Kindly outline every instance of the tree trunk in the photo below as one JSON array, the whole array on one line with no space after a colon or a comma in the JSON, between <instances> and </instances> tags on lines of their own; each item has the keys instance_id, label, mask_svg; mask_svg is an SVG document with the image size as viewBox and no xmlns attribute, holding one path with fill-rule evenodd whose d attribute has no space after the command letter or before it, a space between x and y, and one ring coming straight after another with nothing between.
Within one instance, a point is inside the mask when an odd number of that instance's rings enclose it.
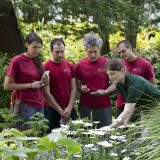
<instances>
[{"instance_id":1,"label":"tree trunk","mask_svg":"<svg viewBox=\"0 0 160 160\"><path fill-rule=\"evenodd\" d=\"M0 39L1 37L0 44L0 52L8 53L11 54L15 53L16 54L20 53L24 51L23 42L21 35L21 33L18 27L18 24L14 9L13 5L11 1L12 0L0 0Z\"/></svg>"},{"instance_id":2,"label":"tree trunk","mask_svg":"<svg viewBox=\"0 0 160 160\"><path fill-rule=\"evenodd\" d=\"M124 31L126 39L128 39L131 43L133 48L136 48L136 44L137 38L138 28L140 24L140 15L142 15L144 7L144 0L132 0L131 2L134 7L133 13L128 13L127 17L128 15L128 20L125 27L125 31Z\"/></svg>"}]
</instances>

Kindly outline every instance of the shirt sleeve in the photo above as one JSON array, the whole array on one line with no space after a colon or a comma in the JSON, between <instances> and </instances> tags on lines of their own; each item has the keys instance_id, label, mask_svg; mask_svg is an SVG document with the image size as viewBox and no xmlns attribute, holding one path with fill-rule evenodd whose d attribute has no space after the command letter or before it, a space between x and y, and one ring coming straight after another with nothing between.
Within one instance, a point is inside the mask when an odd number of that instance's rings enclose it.
<instances>
[{"instance_id":1,"label":"shirt sleeve","mask_svg":"<svg viewBox=\"0 0 160 160\"><path fill-rule=\"evenodd\" d=\"M71 74L71 78L76 78L76 71L75 64L70 63L69 66L70 66Z\"/></svg>"},{"instance_id":2,"label":"shirt sleeve","mask_svg":"<svg viewBox=\"0 0 160 160\"><path fill-rule=\"evenodd\" d=\"M81 80L81 71L79 63L76 65L76 77L77 79Z\"/></svg>"},{"instance_id":3,"label":"shirt sleeve","mask_svg":"<svg viewBox=\"0 0 160 160\"><path fill-rule=\"evenodd\" d=\"M146 66L146 70L145 74L146 76L144 77L148 80L153 79L151 78L155 77L155 75L153 67L149 61Z\"/></svg>"},{"instance_id":4,"label":"shirt sleeve","mask_svg":"<svg viewBox=\"0 0 160 160\"><path fill-rule=\"evenodd\" d=\"M140 84L142 85L135 86L137 87L130 86L128 89L128 95L126 99L126 103L137 103L141 98L145 90L144 89L144 85Z\"/></svg>"},{"instance_id":5,"label":"shirt sleeve","mask_svg":"<svg viewBox=\"0 0 160 160\"><path fill-rule=\"evenodd\" d=\"M13 58L10 62L6 72L6 76L11 76L15 78L15 80L18 76L19 70L19 66L18 59L17 58Z\"/></svg>"}]
</instances>

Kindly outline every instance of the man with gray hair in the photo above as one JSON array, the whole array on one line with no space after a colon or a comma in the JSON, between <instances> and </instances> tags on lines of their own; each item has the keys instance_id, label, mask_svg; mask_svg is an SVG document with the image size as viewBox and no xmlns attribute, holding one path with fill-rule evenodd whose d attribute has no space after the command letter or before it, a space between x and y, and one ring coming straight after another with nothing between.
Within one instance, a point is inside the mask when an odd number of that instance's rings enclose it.
<instances>
[{"instance_id":1,"label":"man with gray hair","mask_svg":"<svg viewBox=\"0 0 160 160\"><path fill-rule=\"evenodd\" d=\"M81 118L85 117L92 118L93 121L98 121L100 122L97 127L97 128L102 127L106 125L108 125L112 123L112 119L111 102L108 94L96 96L98 95L96 94L98 90L104 90L108 88L109 84L109 80L108 76L105 72L105 64L108 60L109 59L103 57L100 55L100 51L102 44L102 39L94 33L93 32L84 36L84 46L86 53L87 51L87 56L85 57L77 63L76 68L76 74L78 89L80 92L80 116Z\"/></svg>"}]
</instances>

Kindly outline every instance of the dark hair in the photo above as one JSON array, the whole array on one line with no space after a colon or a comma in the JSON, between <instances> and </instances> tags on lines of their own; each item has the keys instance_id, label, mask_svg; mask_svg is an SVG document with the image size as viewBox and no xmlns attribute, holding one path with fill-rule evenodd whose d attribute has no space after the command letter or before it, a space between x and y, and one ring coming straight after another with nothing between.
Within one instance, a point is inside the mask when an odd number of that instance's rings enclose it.
<instances>
[{"instance_id":1,"label":"dark hair","mask_svg":"<svg viewBox=\"0 0 160 160\"><path fill-rule=\"evenodd\" d=\"M65 43L63 39L61 38L55 38L51 41L50 46L51 51L53 51L53 45L62 43L65 47Z\"/></svg>"},{"instance_id":2,"label":"dark hair","mask_svg":"<svg viewBox=\"0 0 160 160\"><path fill-rule=\"evenodd\" d=\"M37 34L32 32L33 33L29 33L26 37L26 38L24 42L28 44L30 44L35 41L36 42L38 42L42 44L43 46L43 41L42 40ZM42 61L40 57L41 56L36 56L38 57L34 57L33 60L35 64L40 75L42 75L44 71L42 65ZM27 51L27 49L25 46L25 51Z\"/></svg>"},{"instance_id":3,"label":"dark hair","mask_svg":"<svg viewBox=\"0 0 160 160\"><path fill-rule=\"evenodd\" d=\"M106 63L105 68L105 69L113 71L119 71L123 68L125 68L121 60L116 58L110 60Z\"/></svg>"},{"instance_id":4,"label":"dark hair","mask_svg":"<svg viewBox=\"0 0 160 160\"><path fill-rule=\"evenodd\" d=\"M124 44L126 48L132 48L132 47L131 43L127 40L124 40L120 41L117 45L118 48L120 44Z\"/></svg>"}]
</instances>

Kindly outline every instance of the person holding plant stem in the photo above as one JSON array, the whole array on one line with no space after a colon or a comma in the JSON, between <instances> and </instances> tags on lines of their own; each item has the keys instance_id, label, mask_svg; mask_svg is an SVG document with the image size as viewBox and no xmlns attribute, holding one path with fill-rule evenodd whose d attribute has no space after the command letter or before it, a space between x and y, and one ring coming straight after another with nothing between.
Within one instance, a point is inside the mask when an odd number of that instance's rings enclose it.
<instances>
[{"instance_id":1,"label":"person holding plant stem","mask_svg":"<svg viewBox=\"0 0 160 160\"><path fill-rule=\"evenodd\" d=\"M125 99L125 106L123 111L115 120L112 124L106 127L107 128L115 128L128 122L134 112L136 106L137 107L138 107L145 111L148 111L157 106L158 107L160 103L160 90L155 87L155 86L145 79L139 76L134 75L127 73L124 65L122 61L118 59L111 59L106 65L106 71L109 76L110 81L115 85L113 86L111 91L117 90L122 94Z\"/></svg>"},{"instance_id":2,"label":"person holding plant stem","mask_svg":"<svg viewBox=\"0 0 160 160\"><path fill-rule=\"evenodd\" d=\"M43 66L44 66L45 70L46 70L50 71L49 76L50 80L49 81L49 86L47 86L45 92L45 96L46 100L50 99L52 101L52 105L46 103L45 111L45 115L46 117L49 121L49 126L50 130L48 132L55 128L60 127L60 120L62 121L61 122L66 124L69 121L70 117L75 120L77 116L75 109L73 108L75 101L76 92L77 88L76 89L75 69L75 65L70 62L64 59L65 48L65 44L62 38L55 38L50 42L50 47L52 55L52 59L45 62ZM54 108L50 107L55 105L55 108L58 108L57 112Z\"/></svg>"},{"instance_id":3,"label":"person holding plant stem","mask_svg":"<svg viewBox=\"0 0 160 160\"><path fill-rule=\"evenodd\" d=\"M44 75L42 79L43 69L42 64L40 59L39 57L39 53L43 44L43 42L41 38L35 33L31 33L26 36L25 43L25 52L21 54L15 56L10 62L9 66L7 70L5 79L4 84L4 89L7 90L14 90L16 93L16 97L18 94L19 103L17 104L19 107L17 111L15 111L18 115L24 119L24 122L27 122L32 115L38 112L44 113L44 103L43 90L42 88L48 85L48 77ZM28 129L29 127L30 126L21 124L23 125L19 126L22 129Z\"/></svg>"}]
</instances>

